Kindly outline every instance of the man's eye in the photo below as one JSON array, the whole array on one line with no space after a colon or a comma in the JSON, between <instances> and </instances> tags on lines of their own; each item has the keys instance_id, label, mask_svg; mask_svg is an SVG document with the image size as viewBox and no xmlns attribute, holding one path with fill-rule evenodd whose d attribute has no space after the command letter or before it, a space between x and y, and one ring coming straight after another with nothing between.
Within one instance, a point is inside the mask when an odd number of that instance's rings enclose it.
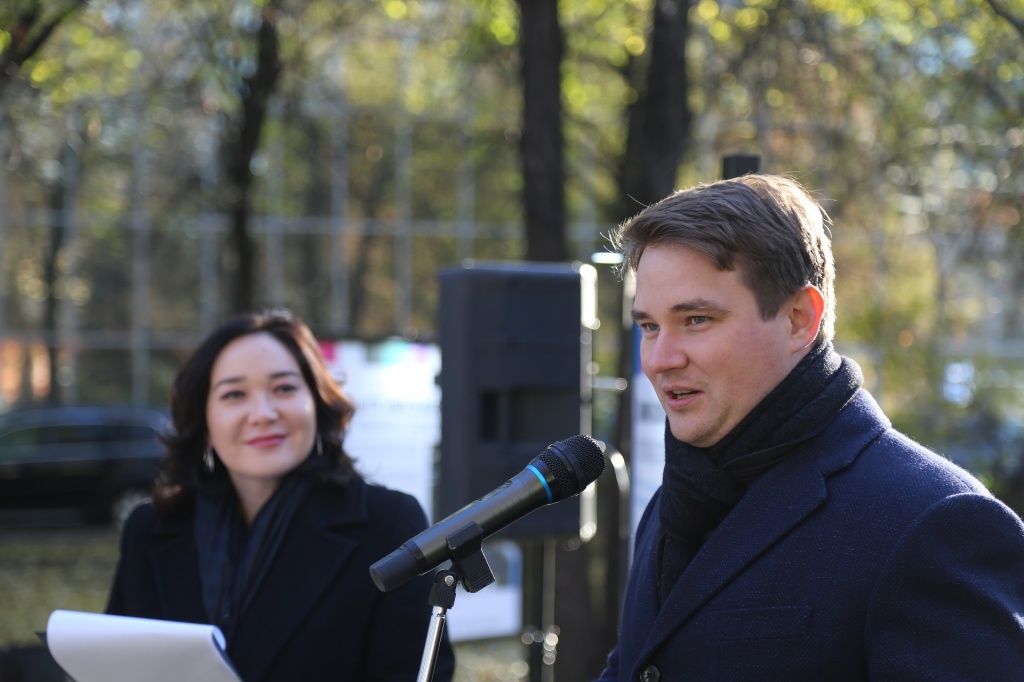
<instances>
[{"instance_id":1,"label":"man's eye","mask_svg":"<svg viewBox=\"0 0 1024 682\"><path fill-rule=\"evenodd\" d=\"M690 318L690 325L701 325L706 323L710 321L710 318L705 316L694 316Z\"/></svg>"},{"instance_id":2,"label":"man's eye","mask_svg":"<svg viewBox=\"0 0 1024 682\"><path fill-rule=\"evenodd\" d=\"M657 325L654 323L647 322L645 323L639 323L639 326L643 332L653 332L657 330Z\"/></svg>"}]
</instances>

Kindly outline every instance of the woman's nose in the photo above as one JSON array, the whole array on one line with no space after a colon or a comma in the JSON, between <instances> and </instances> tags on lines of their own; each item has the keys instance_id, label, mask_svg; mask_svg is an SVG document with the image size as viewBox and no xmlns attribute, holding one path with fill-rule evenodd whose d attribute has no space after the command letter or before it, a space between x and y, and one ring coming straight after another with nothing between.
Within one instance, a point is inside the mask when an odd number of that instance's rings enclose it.
<instances>
[{"instance_id":1,"label":"woman's nose","mask_svg":"<svg viewBox=\"0 0 1024 682\"><path fill-rule=\"evenodd\" d=\"M264 394L256 394L253 407L250 413L250 418L255 421L272 420L277 418L278 414L273 402L271 398Z\"/></svg>"}]
</instances>

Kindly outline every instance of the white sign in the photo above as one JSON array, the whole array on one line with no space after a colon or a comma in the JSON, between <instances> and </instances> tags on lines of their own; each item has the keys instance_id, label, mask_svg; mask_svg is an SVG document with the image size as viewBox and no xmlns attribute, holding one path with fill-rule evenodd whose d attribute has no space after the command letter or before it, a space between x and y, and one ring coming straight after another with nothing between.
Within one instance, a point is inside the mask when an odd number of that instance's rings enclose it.
<instances>
[{"instance_id":1,"label":"white sign","mask_svg":"<svg viewBox=\"0 0 1024 682\"><path fill-rule=\"evenodd\" d=\"M416 343L398 339L374 343L353 341L321 342L321 351L329 369L355 404L356 410L344 443L345 451L355 459L356 468L368 480L415 496L434 523L433 516L434 458L440 443L440 389L436 381L440 370L440 350L436 345ZM521 554L517 545L506 541L485 544L484 553L495 572L496 582L474 595L460 591L455 605L447 614L446 628L452 640L468 640L520 634L522 627Z\"/></svg>"}]
</instances>

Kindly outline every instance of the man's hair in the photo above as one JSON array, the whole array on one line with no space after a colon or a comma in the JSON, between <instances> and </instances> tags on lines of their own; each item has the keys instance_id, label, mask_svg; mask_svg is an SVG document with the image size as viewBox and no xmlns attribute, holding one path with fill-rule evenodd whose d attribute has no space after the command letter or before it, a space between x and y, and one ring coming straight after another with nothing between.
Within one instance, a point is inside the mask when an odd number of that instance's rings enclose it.
<instances>
[{"instance_id":1,"label":"man's hair","mask_svg":"<svg viewBox=\"0 0 1024 682\"><path fill-rule=\"evenodd\" d=\"M653 245L677 244L704 253L719 270L738 270L745 285L753 292L763 319L773 319L786 300L807 284L816 286L823 295L825 306L818 339L831 342L834 332L835 305L834 288L835 273L829 233L830 218L822 208L798 182L786 177L764 174L749 174L744 176L677 191L620 225L611 236L612 245L623 255L622 272L635 272L644 250Z\"/></svg>"}]
</instances>

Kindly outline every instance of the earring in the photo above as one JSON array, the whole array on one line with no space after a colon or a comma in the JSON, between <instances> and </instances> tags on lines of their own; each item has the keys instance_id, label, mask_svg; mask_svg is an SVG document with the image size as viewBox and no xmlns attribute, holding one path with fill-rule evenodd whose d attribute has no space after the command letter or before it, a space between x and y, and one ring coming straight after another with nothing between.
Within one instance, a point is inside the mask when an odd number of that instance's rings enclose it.
<instances>
[{"instance_id":1,"label":"earring","mask_svg":"<svg viewBox=\"0 0 1024 682\"><path fill-rule=\"evenodd\" d=\"M316 438L316 452L318 456L323 456L324 452L323 451L323 447L321 435L318 431Z\"/></svg>"},{"instance_id":2,"label":"earring","mask_svg":"<svg viewBox=\"0 0 1024 682\"><path fill-rule=\"evenodd\" d=\"M204 469L209 473L213 473L215 466L215 462L213 450L208 444L203 452L203 463Z\"/></svg>"}]
</instances>

